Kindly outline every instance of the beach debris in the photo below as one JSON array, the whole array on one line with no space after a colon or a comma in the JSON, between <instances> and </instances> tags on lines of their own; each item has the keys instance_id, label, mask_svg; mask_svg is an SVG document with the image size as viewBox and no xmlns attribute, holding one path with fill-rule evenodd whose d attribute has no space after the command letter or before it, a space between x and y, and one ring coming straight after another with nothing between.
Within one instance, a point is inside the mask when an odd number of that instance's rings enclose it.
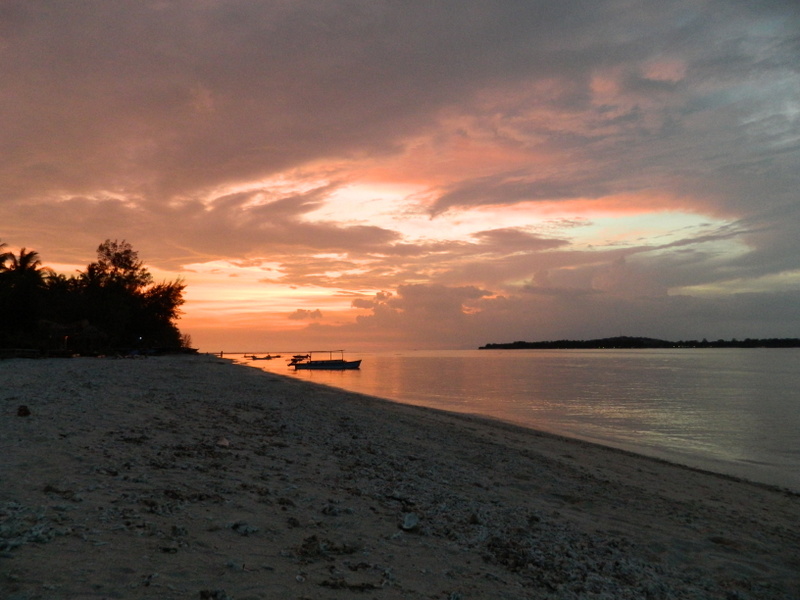
<instances>
[{"instance_id":1,"label":"beach debris","mask_svg":"<svg viewBox=\"0 0 800 600\"><path fill-rule=\"evenodd\" d=\"M231 525L231 529L237 533L243 536L248 536L256 533L260 530L258 528L250 525L244 521L237 521Z\"/></svg>"},{"instance_id":2,"label":"beach debris","mask_svg":"<svg viewBox=\"0 0 800 600\"><path fill-rule=\"evenodd\" d=\"M368 582L350 583L343 578L330 578L319 583L320 586L332 589L347 590L349 591L362 592L379 589L379 586Z\"/></svg>"},{"instance_id":3,"label":"beach debris","mask_svg":"<svg viewBox=\"0 0 800 600\"><path fill-rule=\"evenodd\" d=\"M352 555L359 551L359 544L344 542L339 544L325 538L320 538L314 534L304 539L302 543L297 549L296 556L310 562L311 560L334 555Z\"/></svg>"},{"instance_id":4,"label":"beach debris","mask_svg":"<svg viewBox=\"0 0 800 600\"><path fill-rule=\"evenodd\" d=\"M240 560L235 559L231 559L226 562L226 567L232 571L237 572L241 572L245 571L245 564Z\"/></svg>"},{"instance_id":5,"label":"beach debris","mask_svg":"<svg viewBox=\"0 0 800 600\"><path fill-rule=\"evenodd\" d=\"M17 416L22 417L26 417L31 415L31 412L28 406L24 405L20 405L17 410Z\"/></svg>"},{"instance_id":6,"label":"beach debris","mask_svg":"<svg viewBox=\"0 0 800 600\"><path fill-rule=\"evenodd\" d=\"M333 501L329 501L321 510L322 514L329 516L337 516L340 514L340 510L337 505Z\"/></svg>"},{"instance_id":7,"label":"beach debris","mask_svg":"<svg viewBox=\"0 0 800 600\"><path fill-rule=\"evenodd\" d=\"M231 446L230 442L227 438L223 437L221 437L217 440L216 444L218 447L222 447L226 448Z\"/></svg>"},{"instance_id":8,"label":"beach debris","mask_svg":"<svg viewBox=\"0 0 800 600\"><path fill-rule=\"evenodd\" d=\"M411 532L418 531L420 524L420 519L416 513L410 512L412 513L405 513L402 518L402 521L399 527L405 531Z\"/></svg>"},{"instance_id":9,"label":"beach debris","mask_svg":"<svg viewBox=\"0 0 800 600\"><path fill-rule=\"evenodd\" d=\"M200 600L232 600L231 596L230 596L223 590L201 590L199 593Z\"/></svg>"},{"instance_id":10,"label":"beach debris","mask_svg":"<svg viewBox=\"0 0 800 600\"><path fill-rule=\"evenodd\" d=\"M82 502L83 498L73 490L63 489L47 483L42 490L45 494L50 494L58 496L66 500L69 500L73 502Z\"/></svg>"},{"instance_id":11,"label":"beach debris","mask_svg":"<svg viewBox=\"0 0 800 600\"><path fill-rule=\"evenodd\" d=\"M28 507L12 502L0 505L0 552L8 552L28 543L42 544L50 542L56 537L71 534L73 529L66 525L68 519L62 515L54 516L49 514L40 507Z\"/></svg>"},{"instance_id":12,"label":"beach debris","mask_svg":"<svg viewBox=\"0 0 800 600\"><path fill-rule=\"evenodd\" d=\"M316 535L313 535L304 539L302 544L298 547L297 555L305 559L316 558L324 555L327 545L325 541L321 541Z\"/></svg>"}]
</instances>

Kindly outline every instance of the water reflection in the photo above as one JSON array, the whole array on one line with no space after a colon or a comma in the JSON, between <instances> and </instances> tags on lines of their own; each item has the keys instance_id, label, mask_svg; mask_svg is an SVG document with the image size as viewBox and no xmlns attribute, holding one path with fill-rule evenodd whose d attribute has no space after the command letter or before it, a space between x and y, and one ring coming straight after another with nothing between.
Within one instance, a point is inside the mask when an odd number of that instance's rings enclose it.
<instances>
[{"instance_id":1,"label":"water reflection","mask_svg":"<svg viewBox=\"0 0 800 600\"><path fill-rule=\"evenodd\" d=\"M800 350L718 349L711 350L491 351L418 352L364 354L360 371L292 371L282 361L261 361L251 364L263 369L345 389L409 403L465 413L482 414L539 429L598 442L684 463L800 489L800 411L800 372L797 368Z\"/></svg>"}]
</instances>

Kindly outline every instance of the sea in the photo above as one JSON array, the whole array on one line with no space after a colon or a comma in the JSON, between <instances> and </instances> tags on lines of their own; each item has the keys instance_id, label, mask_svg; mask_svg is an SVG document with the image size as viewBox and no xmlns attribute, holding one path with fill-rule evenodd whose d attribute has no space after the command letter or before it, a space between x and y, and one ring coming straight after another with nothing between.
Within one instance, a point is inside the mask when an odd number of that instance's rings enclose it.
<instances>
[{"instance_id":1,"label":"sea","mask_svg":"<svg viewBox=\"0 0 800 600\"><path fill-rule=\"evenodd\" d=\"M296 371L288 367L285 358L253 361L240 356L231 356L260 369L403 403L487 417L702 469L800 492L800 349L712 349L582 350L476 350L345 353L346 359L363 359L359 371Z\"/></svg>"}]
</instances>

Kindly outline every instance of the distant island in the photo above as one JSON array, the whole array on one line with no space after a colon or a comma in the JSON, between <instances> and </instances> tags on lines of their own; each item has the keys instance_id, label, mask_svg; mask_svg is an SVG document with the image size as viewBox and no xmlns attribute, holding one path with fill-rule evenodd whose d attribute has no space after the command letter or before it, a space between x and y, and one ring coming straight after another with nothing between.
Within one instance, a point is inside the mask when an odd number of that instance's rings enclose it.
<instances>
[{"instance_id":1,"label":"distant island","mask_svg":"<svg viewBox=\"0 0 800 600\"><path fill-rule=\"evenodd\" d=\"M647 349L670 348L793 348L800 347L800 339L796 338L738 339L709 341L705 339L701 340L671 341L642 337L621 336L617 337L587 340L564 340L529 342L519 341L507 343L490 343L478 348L482 350L533 349Z\"/></svg>"}]
</instances>

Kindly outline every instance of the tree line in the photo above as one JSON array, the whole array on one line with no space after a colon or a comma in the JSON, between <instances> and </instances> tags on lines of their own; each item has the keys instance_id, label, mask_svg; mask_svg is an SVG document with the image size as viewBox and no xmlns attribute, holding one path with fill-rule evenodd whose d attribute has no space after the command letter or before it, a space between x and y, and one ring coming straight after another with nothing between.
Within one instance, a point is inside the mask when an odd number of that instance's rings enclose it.
<instances>
[{"instance_id":1,"label":"tree line","mask_svg":"<svg viewBox=\"0 0 800 600\"><path fill-rule=\"evenodd\" d=\"M682 348L793 348L800 347L800 339L796 338L736 339L710 341L706 339L700 340L690 340L672 341L643 337L620 336L608 338L585 340L563 340L528 342L524 341L518 341L507 343L489 343L478 349L606 349L659 349Z\"/></svg>"},{"instance_id":2,"label":"tree line","mask_svg":"<svg viewBox=\"0 0 800 600\"><path fill-rule=\"evenodd\" d=\"M180 316L185 284L181 279L157 283L128 242L107 239L97 247L97 260L73 275L60 274L45 266L37 252L23 248L17 254L7 251L7 244L0 242L0 348L33 349L48 355L147 352L176 350L190 346L189 336L182 336L175 323Z\"/></svg>"}]
</instances>

